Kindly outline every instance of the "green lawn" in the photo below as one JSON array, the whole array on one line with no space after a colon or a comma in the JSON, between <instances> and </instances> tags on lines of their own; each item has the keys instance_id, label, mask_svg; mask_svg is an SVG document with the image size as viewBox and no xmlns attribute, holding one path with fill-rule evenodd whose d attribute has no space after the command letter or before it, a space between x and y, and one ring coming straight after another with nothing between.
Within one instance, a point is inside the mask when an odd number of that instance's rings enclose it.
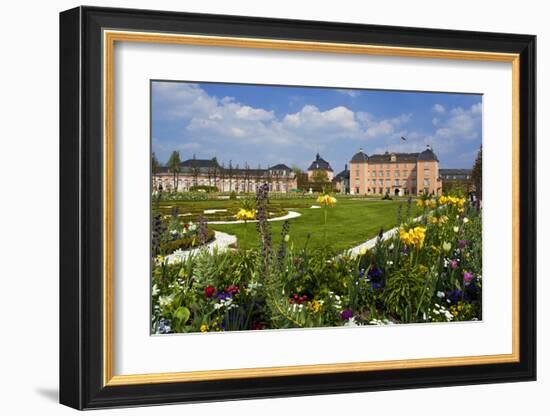
<instances>
[{"instance_id":1,"label":"green lawn","mask_svg":"<svg viewBox=\"0 0 550 416\"><path fill-rule=\"evenodd\" d=\"M377 235L381 228L388 230L396 225L398 206L403 205L403 215L406 211L406 202L402 200L398 201L384 201L368 199L354 200L341 198L334 207L328 208L328 217L326 233L326 241L334 250L341 251L355 246ZM309 200L299 199L275 200L271 204L279 204L286 209L299 212L302 216L290 220L290 243L296 248L302 248L310 235L308 247L319 247L323 245L324 237L324 208L311 210L310 205L317 205L314 199ZM246 224L209 224L211 228L237 236L239 247L257 247L258 242L255 222ZM234 208L238 201L203 201L193 202L183 201L177 203L182 213L188 210L222 208ZM280 242L283 221L270 222L274 246ZM417 215L417 210L413 205L413 215Z\"/></svg>"}]
</instances>

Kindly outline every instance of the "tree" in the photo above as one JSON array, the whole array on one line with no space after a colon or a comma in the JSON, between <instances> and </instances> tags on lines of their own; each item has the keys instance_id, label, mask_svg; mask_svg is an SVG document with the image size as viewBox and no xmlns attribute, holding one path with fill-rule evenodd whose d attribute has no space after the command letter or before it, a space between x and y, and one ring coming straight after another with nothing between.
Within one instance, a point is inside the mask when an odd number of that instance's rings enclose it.
<instances>
[{"instance_id":1,"label":"tree","mask_svg":"<svg viewBox=\"0 0 550 416\"><path fill-rule=\"evenodd\" d=\"M225 162L222 162L222 164L220 170L220 178L221 182L220 191L223 192L225 191L225 183L226 173Z\"/></svg>"},{"instance_id":2,"label":"tree","mask_svg":"<svg viewBox=\"0 0 550 416\"><path fill-rule=\"evenodd\" d=\"M160 164L156 157L155 153L153 151L152 155L151 166L151 170L153 175L157 174L159 169Z\"/></svg>"},{"instance_id":3,"label":"tree","mask_svg":"<svg viewBox=\"0 0 550 416\"><path fill-rule=\"evenodd\" d=\"M317 170L312 174L311 178L313 182L318 183L324 183L329 181L328 175L326 171L322 170Z\"/></svg>"},{"instance_id":4,"label":"tree","mask_svg":"<svg viewBox=\"0 0 550 416\"><path fill-rule=\"evenodd\" d=\"M307 174L304 173L300 167L296 165L292 165L292 170L294 174L297 181L297 188L303 191L307 188Z\"/></svg>"},{"instance_id":5,"label":"tree","mask_svg":"<svg viewBox=\"0 0 550 416\"><path fill-rule=\"evenodd\" d=\"M480 146L472 171L472 181L475 186L478 199L482 200L482 146Z\"/></svg>"},{"instance_id":6,"label":"tree","mask_svg":"<svg viewBox=\"0 0 550 416\"><path fill-rule=\"evenodd\" d=\"M228 172L227 172L229 180L229 190L230 192L233 191L233 184L232 186L234 172L232 162L230 159L228 167Z\"/></svg>"},{"instance_id":7,"label":"tree","mask_svg":"<svg viewBox=\"0 0 550 416\"><path fill-rule=\"evenodd\" d=\"M178 176L181 170L181 162L180 155L178 151L173 151L167 163L168 171L173 174L173 186L174 192L177 192L177 184Z\"/></svg>"},{"instance_id":8,"label":"tree","mask_svg":"<svg viewBox=\"0 0 550 416\"><path fill-rule=\"evenodd\" d=\"M196 186L198 185L198 178L201 172L200 171L200 167L195 154L193 154L193 158L191 162L191 172L193 179L193 185Z\"/></svg>"},{"instance_id":9,"label":"tree","mask_svg":"<svg viewBox=\"0 0 550 416\"><path fill-rule=\"evenodd\" d=\"M212 157L212 173L214 185L217 189L217 179L219 167L219 165L215 156L213 159Z\"/></svg>"}]
</instances>

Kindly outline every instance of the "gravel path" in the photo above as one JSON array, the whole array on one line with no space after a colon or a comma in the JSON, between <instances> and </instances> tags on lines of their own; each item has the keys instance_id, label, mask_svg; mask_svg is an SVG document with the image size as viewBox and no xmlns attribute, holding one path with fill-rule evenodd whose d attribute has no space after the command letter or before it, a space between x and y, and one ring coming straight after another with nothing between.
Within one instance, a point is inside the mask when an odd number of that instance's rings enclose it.
<instances>
[{"instance_id":1,"label":"gravel path","mask_svg":"<svg viewBox=\"0 0 550 416\"><path fill-rule=\"evenodd\" d=\"M301 214L297 212L293 211L288 211L288 214L284 215L284 216L268 219L269 222L280 221L282 221L299 217ZM208 221L208 224L240 224L246 222L243 220L237 220L233 221ZM258 221L256 220L250 220L249 223L256 222Z\"/></svg>"},{"instance_id":2,"label":"gravel path","mask_svg":"<svg viewBox=\"0 0 550 416\"><path fill-rule=\"evenodd\" d=\"M191 255L196 255L202 248L202 250L206 249L209 253L213 253L216 250L221 252L226 250L230 245L235 244L237 240L236 236L221 232L215 230L215 236L214 240L209 243L204 247L184 251L182 250L177 250L171 254L165 257L168 263L168 264L179 263L185 260Z\"/></svg>"}]
</instances>

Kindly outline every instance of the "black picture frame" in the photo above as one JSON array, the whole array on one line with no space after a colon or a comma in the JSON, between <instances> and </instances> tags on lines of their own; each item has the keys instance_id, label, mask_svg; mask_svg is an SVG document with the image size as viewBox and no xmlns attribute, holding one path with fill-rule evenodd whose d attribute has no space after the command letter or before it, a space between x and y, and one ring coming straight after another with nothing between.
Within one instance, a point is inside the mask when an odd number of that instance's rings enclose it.
<instances>
[{"instance_id":1,"label":"black picture frame","mask_svg":"<svg viewBox=\"0 0 550 416\"><path fill-rule=\"evenodd\" d=\"M92 7L79 7L60 13L60 403L78 409L97 408L306 395L536 380L536 198L535 61L536 37L531 35L491 33L260 18ZM105 27L137 31L167 32L306 41L363 44L436 49L515 53L520 55L519 116L520 135L519 152L520 289L519 293L520 357L519 362L459 366L236 379L113 386L103 386L103 273L102 192L103 147L102 134L102 31Z\"/></svg>"}]
</instances>

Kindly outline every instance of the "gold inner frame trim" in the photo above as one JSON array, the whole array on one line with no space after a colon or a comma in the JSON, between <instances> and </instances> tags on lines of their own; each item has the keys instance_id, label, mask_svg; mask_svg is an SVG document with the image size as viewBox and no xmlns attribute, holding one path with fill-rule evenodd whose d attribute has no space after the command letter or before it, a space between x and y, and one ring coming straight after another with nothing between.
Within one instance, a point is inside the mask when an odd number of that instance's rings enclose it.
<instances>
[{"instance_id":1,"label":"gold inner frame trim","mask_svg":"<svg viewBox=\"0 0 550 416\"><path fill-rule=\"evenodd\" d=\"M386 370L520 362L519 323L519 232L520 228L519 217L519 85L520 75L519 54L387 46L249 38L104 30L103 37L104 170L103 174L104 198L104 208L103 327L103 384L107 386L248 378ZM512 353L508 354L362 362L288 366L145 374L113 375L113 287L114 243L113 239L114 193L114 48L116 42L132 42L280 50L348 54L374 55L378 56L468 60L511 63L512 69L512 189Z\"/></svg>"}]
</instances>

